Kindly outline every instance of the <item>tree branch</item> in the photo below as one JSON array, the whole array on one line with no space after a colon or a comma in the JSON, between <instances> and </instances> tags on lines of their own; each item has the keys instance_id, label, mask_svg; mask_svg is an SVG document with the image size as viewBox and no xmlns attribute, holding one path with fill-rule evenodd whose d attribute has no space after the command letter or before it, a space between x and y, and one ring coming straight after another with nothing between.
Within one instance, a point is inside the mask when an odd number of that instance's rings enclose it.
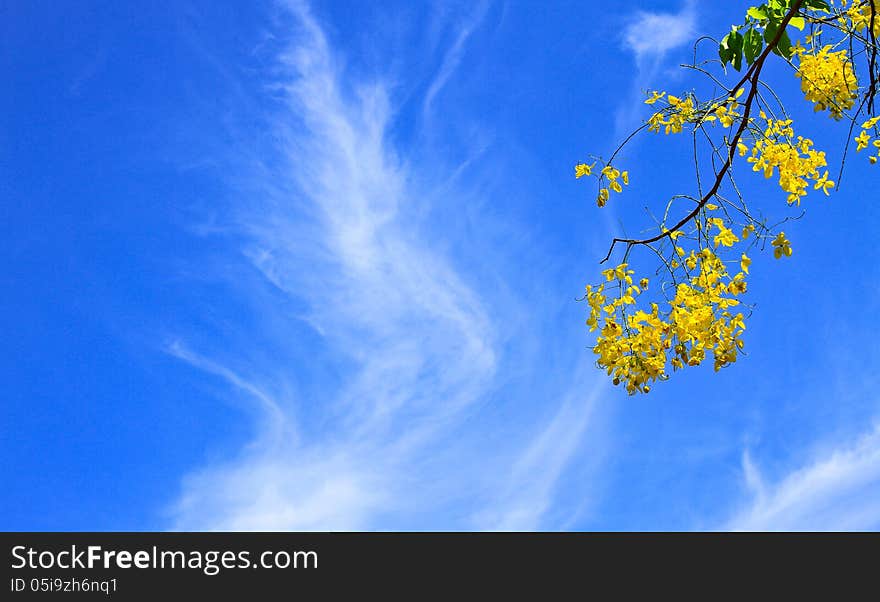
<instances>
[{"instance_id":1,"label":"tree branch","mask_svg":"<svg viewBox=\"0 0 880 602\"><path fill-rule=\"evenodd\" d=\"M783 18L775 35L752 65L748 69L741 79L732 89L732 94L749 82L750 86L744 106L744 112L741 120L729 144L729 151L725 162L717 173L713 185L700 199L695 208L670 229L652 237L643 239L619 238L614 238L606 255L599 263L603 264L609 259L617 243L627 244L627 252L632 246L650 244L670 235L681 228L698 214L700 210L718 191L726 174L730 169L736 150L737 143L748 124L753 103L757 93L760 74L767 57L777 46L789 22L798 12L803 0L795 0L787 13Z\"/></svg>"},{"instance_id":2,"label":"tree branch","mask_svg":"<svg viewBox=\"0 0 880 602\"><path fill-rule=\"evenodd\" d=\"M874 31L875 24L877 16L875 4L872 0L868 0L870 11L870 20L868 26L868 33L871 44L871 52L869 60L869 76L868 101L867 106L869 114L874 115L874 100L877 92L876 69L876 62L878 50L876 37Z\"/></svg>"}]
</instances>

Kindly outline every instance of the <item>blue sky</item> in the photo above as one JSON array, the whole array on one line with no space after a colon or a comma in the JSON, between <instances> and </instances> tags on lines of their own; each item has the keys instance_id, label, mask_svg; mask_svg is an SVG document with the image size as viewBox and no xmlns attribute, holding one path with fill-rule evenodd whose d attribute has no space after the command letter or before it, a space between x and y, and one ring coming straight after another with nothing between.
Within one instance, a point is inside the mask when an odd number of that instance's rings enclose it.
<instances>
[{"instance_id":1,"label":"blue sky","mask_svg":"<svg viewBox=\"0 0 880 602\"><path fill-rule=\"evenodd\" d=\"M788 262L756 255L748 294L757 307L746 332L747 357L715 375L708 366L676 375L646 396L630 398L594 367L581 295L614 233L639 227L650 199L694 190L685 143L643 136L622 156L634 180L625 197L599 211L591 186L573 178L573 165L591 153L608 155L621 135L644 118L643 89L687 90L695 84L678 69L697 34L724 32L747 3L621 2L596 13L584 2L290 3L179 2L161 6L115 2L7 3L2 10L2 118L0 156L2 377L0 528L11 530L311 529L874 529L880 526L880 382L876 170L852 158L839 193L807 197L805 218L785 227L796 253ZM839 162L845 129L802 108L793 75L776 66L769 71L802 127ZM770 215L791 215L777 188L741 169L743 190Z\"/></svg>"}]
</instances>

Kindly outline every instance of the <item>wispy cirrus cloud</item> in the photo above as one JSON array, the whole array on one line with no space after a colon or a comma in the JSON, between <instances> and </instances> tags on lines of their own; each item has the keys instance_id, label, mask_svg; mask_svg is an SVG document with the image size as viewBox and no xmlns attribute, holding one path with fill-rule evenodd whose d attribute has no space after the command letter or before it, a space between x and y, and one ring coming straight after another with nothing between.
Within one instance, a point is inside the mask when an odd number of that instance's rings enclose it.
<instances>
[{"instance_id":1,"label":"wispy cirrus cloud","mask_svg":"<svg viewBox=\"0 0 880 602\"><path fill-rule=\"evenodd\" d=\"M439 232L421 219L438 189L451 196L449 172L411 171L417 157L401 156L387 136L396 116L389 88L382 81L352 82L318 22L304 3L287 4L297 33L278 58L282 78L275 87L284 106L272 123L283 159L280 170L267 174L263 201L243 200L236 217L248 241L245 253L254 268L284 297L302 301L309 308L293 318L264 302L257 310L273 316L276 329L290 321L307 323L315 335L315 353L330 363L335 377L312 389L320 393L288 404L274 399L273 384L236 367L236 353L225 353L221 362L176 341L168 353L224 381L256 403L267 425L234 460L205 467L184 479L184 491L174 510L175 529L232 529L549 528L545 513L554 506L553 487L580 449L598 398L599 386L590 377L552 376L554 368L515 369L542 380L537 387L548 398L536 398L528 391L518 394L544 410L510 421L485 410L494 403L507 403L509 342L511 324L522 324L517 336L537 337L536 328L518 311L522 303L495 283L483 283L446 249L453 233ZM485 12L485 7L463 25L421 105L426 112L457 69L464 42ZM258 373L308 373L308 367L287 365L280 359L263 363ZM521 274L521 266L498 265L498 273ZM307 426L297 419L302 414L313 416Z\"/></svg>"},{"instance_id":2,"label":"wispy cirrus cloud","mask_svg":"<svg viewBox=\"0 0 880 602\"><path fill-rule=\"evenodd\" d=\"M880 528L880 428L875 427L855 441L824 453L809 463L789 473L774 483L766 483L749 455L743 455L743 471L753 498L722 528L734 530L835 530L866 530Z\"/></svg>"},{"instance_id":3,"label":"wispy cirrus cloud","mask_svg":"<svg viewBox=\"0 0 880 602\"><path fill-rule=\"evenodd\" d=\"M588 428L590 420L596 409L600 389L596 387L585 400L582 395L570 395L561 405L550 421L536 433L512 465L509 475L491 507L482 510L476 518L478 523L494 530L515 531L540 529L544 521L544 516L553 504L555 489L566 466ZM569 520L573 520L579 511L577 507L570 511Z\"/></svg>"},{"instance_id":4,"label":"wispy cirrus cloud","mask_svg":"<svg viewBox=\"0 0 880 602\"><path fill-rule=\"evenodd\" d=\"M466 44L475 29L485 17L488 7L488 3L483 1L478 3L472 15L459 27L454 41L449 49L445 53L438 72L431 82L423 101L423 114L427 116L429 114L435 98L445 85L458 67L466 48Z\"/></svg>"}]
</instances>

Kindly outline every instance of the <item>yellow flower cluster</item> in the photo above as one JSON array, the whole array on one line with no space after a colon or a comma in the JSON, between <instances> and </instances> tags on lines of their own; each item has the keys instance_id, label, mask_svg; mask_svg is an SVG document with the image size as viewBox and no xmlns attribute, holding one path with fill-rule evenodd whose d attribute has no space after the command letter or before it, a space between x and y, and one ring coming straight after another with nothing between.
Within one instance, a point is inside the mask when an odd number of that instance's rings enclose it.
<instances>
[{"instance_id":1,"label":"yellow flower cluster","mask_svg":"<svg viewBox=\"0 0 880 602\"><path fill-rule=\"evenodd\" d=\"M694 120L696 111L693 99L689 96L683 99L672 95L666 95L668 106L660 111L654 113L648 120L649 131L659 132L662 126L666 134L682 132L684 124ZM653 92L651 97L646 100L645 104L653 104L662 99L666 92Z\"/></svg>"},{"instance_id":2,"label":"yellow flower cluster","mask_svg":"<svg viewBox=\"0 0 880 602\"><path fill-rule=\"evenodd\" d=\"M735 110L737 104L734 100L730 105L721 104L714 108L714 115L710 115L707 120L712 121L716 117L723 126L728 128L732 126L736 118L741 116Z\"/></svg>"},{"instance_id":3,"label":"yellow flower cluster","mask_svg":"<svg viewBox=\"0 0 880 602\"><path fill-rule=\"evenodd\" d=\"M727 228L724 222L721 218L709 218L707 222L710 228L714 225L719 229L719 233L713 237L713 243L716 249L721 244L722 246L731 247L735 242L739 242L740 239L735 235L731 229Z\"/></svg>"},{"instance_id":4,"label":"yellow flower cluster","mask_svg":"<svg viewBox=\"0 0 880 602\"><path fill-rule=\"evenodd\" d=\"M682 132L685 124L690 122L699 123L712 123L717 122L728 128L732 126L741 114L737 112L739 105L737 100L744 92L744 88L739 88L734 95L730 96L724 101L697 107L692 96L681 98L661 92L653 91L651 97L645 100L645 104L654 104L666 97L668 106L652 114L647 122L649 131L658 132L663 128L666 134Z\"/></svg>"},{"instance_id":5,"label":"yellow flower cluster","mask_svg":"<svg viewBox=\"0 0 880 602\"><path fill-rule=\"evenodd\" d=\"M870 3L862 0L853 2L851 6L844 13L849 20L853 30L860 32L864 30L869 26L871 18L871 8ZM875 37L880 39L880 19L876 18L880 15L880 0L872 0L875 12L875 19L873 31ZM841 7L846 8L848 2L845 0L841 0ZM846 26L846 19L841 19L842 25Z\"/></svg>"},{"instance_id":6,"label":"yellow flower cluster","mask_svg":"<svg viewBox=\"0 0 880 602\"><path fill-rule=\"evenodd\" d=\"M858 82L851 62L848 58L846 50L832 52L832 46L826 45L817 52L809 52L798 44L793 51L800 59L799 69L796 75L801 79L801 88L807 100L814 103L814 111L828 110L832 118L839 121L843 116L843 112L852 108L858 96Z\"/></svg>"},{"instance_id":7,"label":"yellow flower cluster","mask_svg":"<svg viewBox=\"0 0 880 602\"><path fill-rule=\"evenodd\" d=\"M827 195L830 189L835 185L834 181L828 179L828 170L821 174L819 169L827 165L824 151L814 151L812 140L795 135L792 126L792 120L779 120L767 119L767 127L763 133L763 138L756 140L747 161L753 164L753 171L762 172L766 178L772 177L775 169L779 169L779 185L788 195L787 200L789 204L800 204L801 197L805 196L812 179L816 190L821 189ZM750 152L744 143L738 143L739 156L744 156ZM766 118L762 111L761 118Z\"/></svg>"},{"instance_id":8,"label":"yellow flower cluster","mask_svg":"<svg viewBox=\"0 0 880 602\"><path fill-rule=\"evenodd\" d=\"M629 175L628 171L620 171L610 165L606 165L599 173L598 176L601 187L598 194L597 201L598 206L602 207L607 203L611 192L622 193L624 185L629 185ZM594 163L589 165L584 163L575 165L575 175L576 179L593 174Z\"/></svg>"},{"instance_id":9,"label":"yellow flower cluster","mask_svg":"<svg viewBox=\"0 0 880 602\"><path fill-rule=\"evenodd\" d=\"M872 137L868 130L876 129L878 122L880 122L880 116L876 116L869 119L862 124L862 132L854 139L857 144L857 151L862 151L870 145L878 149L877 155L872 155L868 158L871 164L875 164L880 156L880 138L877 138L872 141Z\"/></svg>"},{"instance_id":10,"label":"yellow flower cluster","mask_svg":"<svg viewBox=\"0 0 880 602\"><path fill-rule=\"evenodd\" d=\"M725 103L717 103L711 106L710 111L702 120L708 122L713 122L717 119L724 127L728 128L732 126L741 114L736 111L739 106L737 100L744 92L744 88L739 88L733 96L729 96Z\"/></svg>"},{"instance_id":11,"label":"yellow flower cluster","mask_svg":"<svg viewBox=\"0 0 880 602\"><path fill-rule=\"evenodd\" d=\"M667 362L675 370L688 366L699 366L711 351L716 371L736 361L738 351L744 346L740 336L746 329L742 313L733 314L729 309L740 304L735 297L746 291L746 275L750 261L744 253L740 263L742 271L731 277L723 261L707 247L696 253L692 251L688 262L697 273L686 283L677 284L675 297L668 302L670 307L668 314L661 315L659 306L652 302L650 313L639 309L627 316L626 307L636 303L636 298L647 286L648 280L643 278L637 286L633 282L633 272L625 263L604 272L606 282L596 288L588 285L586 298L590 306L590 316L587 322L591 331L601 329L593 350L598 357L597 362L617 384L624 383L628 393L648 392L653 382L667 378ZM621 294L609 304L605 287L610 282L617 282Z\"/></svg>"}]
</instances>

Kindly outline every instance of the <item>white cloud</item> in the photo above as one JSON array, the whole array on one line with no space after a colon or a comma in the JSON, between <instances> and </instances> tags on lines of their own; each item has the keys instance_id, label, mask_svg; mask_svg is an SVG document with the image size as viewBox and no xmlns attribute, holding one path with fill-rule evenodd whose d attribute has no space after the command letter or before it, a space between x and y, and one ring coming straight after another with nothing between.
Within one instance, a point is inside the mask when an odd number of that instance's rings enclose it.
<instances>
[{"instance_id":1,"label":"white cloud","mask_svg":"<svg viewBox=\"0 0 880 602\"><path fill-rule=\"evenodd\" d=\"M876 428L851 444L837 448L783 477L776 483L769 485L763 483L760 475L748 456L744 454L743 467L747 482L755 497L723 528L737 530L867 530L880 528L880 428Z\"/></svg>"},{"instance_id":2,"label":"white cloud","mask_svg":"<svg viewBox=\"0 0 880 602\"><path fill-rule=\"evenodd\" d=\"M290 3L299 33L280 58L285 76L277 88L287 106L274 125L286 162L281 172L267 177L266 200L243 200L238 216L250 242L245 254L255 268L287 298L304 300L310 309L295 317L277 316L281 310L267 303L258 308L284 330L284 319L309 323L341 375L316 398L304 399L293 407L276 401L271 383L236 367L236 352L223 352L224 360L210 359L177 341L168 351L197 368L224 380L254 403L266 424L284 424L282 430L267 428L235 460L202 468L184 480L183 494L173 509L175 529L342 529L538 527L553 502L553 487L580 446L586 423L595 407L596 393L585 379L565 377L560 391L532 403L560 407L548 423L512 424L502 446L487 449L487 436L466 427L504 382L497 373L507 334L499 332L499 316L517 311L515 298L489 311L485 295L443 248L442 236L421 224L418 204L435 197L432 185L448 190L450 173L415 173L387 140L395 111L384 83L352 83L307 6ZM424 109L452 75L468 34L462 34L450 49L425 99ZM297 370L279 360L260 366L260 374ZM293 418L299 412L319 415L307 429ZM569 386L588 393L567 394Z\"/></svg>"},{"instance_id":3,"label":"white cloud","mask_svg":"<svg viewBox=\"0 0 880 602\"><path fill-rule=\"evenodd\" d=\"M655 13L640 11L635 18L626 28L624 34L624 42L626 46L635 56L640 69L653 68L661 61L667 52L694 41L696 28L696 13L693 1L688 1L679 13Z\"/></svg>"}]
</instances>

